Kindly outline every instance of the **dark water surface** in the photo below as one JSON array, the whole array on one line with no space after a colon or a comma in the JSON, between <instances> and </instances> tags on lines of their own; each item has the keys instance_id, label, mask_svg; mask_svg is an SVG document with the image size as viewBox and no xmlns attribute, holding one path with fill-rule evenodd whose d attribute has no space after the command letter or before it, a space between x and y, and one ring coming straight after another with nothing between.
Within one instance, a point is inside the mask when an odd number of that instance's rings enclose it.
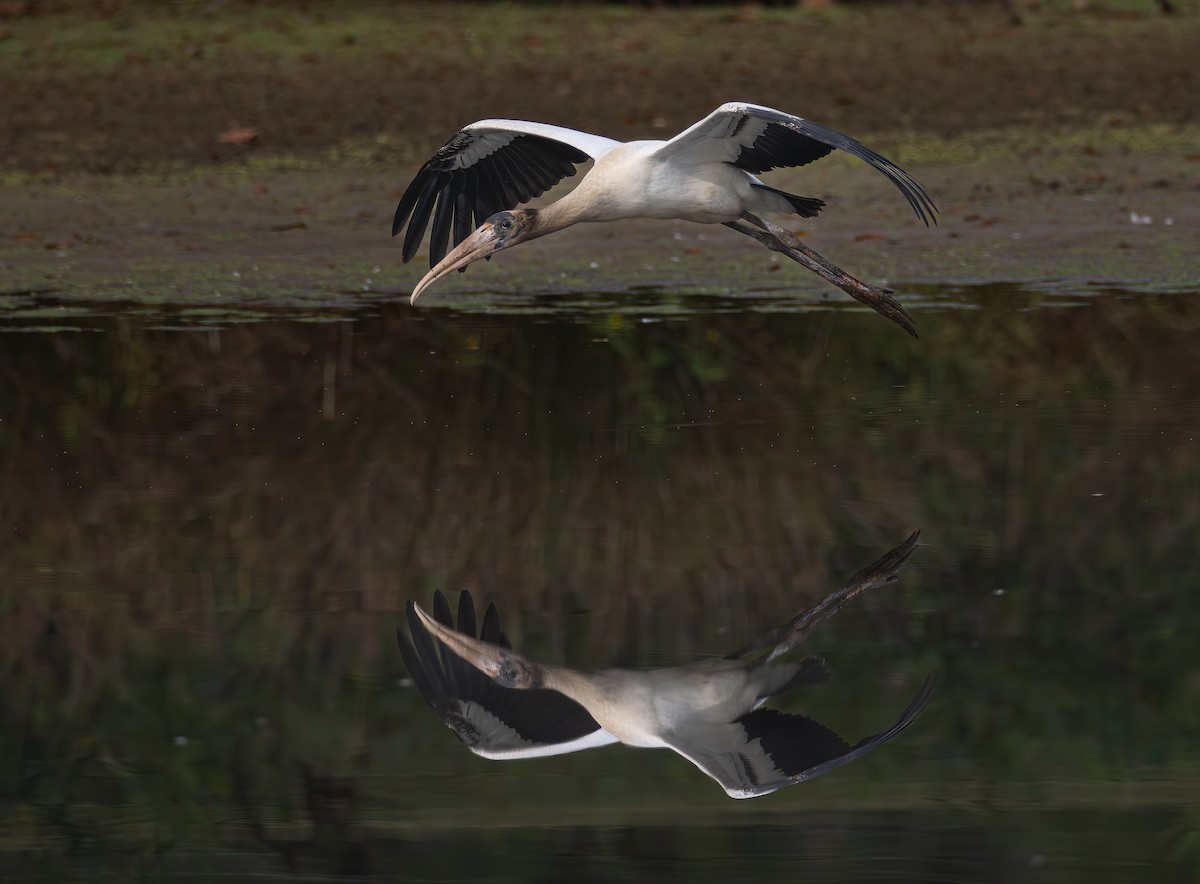
<instances>
[{"instance_id":1,"label":"dark water surface","mask_svg":"<svg viewBox=\"0 0 1200 884\"><path fill-rule=\"evenodd\" d=\"M197 880L221 875L299 880L680 881L1185 882L1200 873L1200 324L1196 296L1000 290L929 292L918 343L875 315L844 309L789 313L766 304L698 298L660 308L546 299L535 316L395 306L298 318L72 314L69 332L50 329L52 314L7 317L0 348L0 871L7 880ZM897 582L860 599L810 637L836 676L787 702L855 740L890 723L928 671L941 673L939 690L917 724L873 755L807 784L739 803L673 753L615 747L540 761L492 763L468 754L410 687L393 638L406 600L464 588L501 606L516 646L571 665L660 666L727 651L807 606L919 527L923 542Z\"/></svg>"}]
</instances>

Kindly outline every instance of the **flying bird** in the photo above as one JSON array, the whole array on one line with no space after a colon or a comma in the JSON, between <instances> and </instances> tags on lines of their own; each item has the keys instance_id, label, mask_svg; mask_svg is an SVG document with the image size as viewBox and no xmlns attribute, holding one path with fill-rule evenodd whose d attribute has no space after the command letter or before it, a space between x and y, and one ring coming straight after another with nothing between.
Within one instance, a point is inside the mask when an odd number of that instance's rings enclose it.
<instances>
[{"instance_id":1,"label":"flying bird","mask_svg":"<svg viewBox=\"0 0 1200 884\"><path fill-rule=\"evenodd\" d=\"M773 662L801 642L809 631L865 590L890 582L914 550L918 531L815 606L722 659L707 659L676 667L646 671L611 669L587 672L534 660L514 651L501 629L495 604L489 605L477 638L474 603L466 591L460 596L457 623L443 594L435 593L433 617L410 601L406 609L411 641L397 629L400 650L417 689L453 732L476 754L489 759L533 758L572 752L620 742L630 746L669 748L718 782L731 798L753 798L819 776L866 754L907 728L928 703L937 679L931 674L898 718L887 728L852 745L830 729L803 715L789 714L762 706L770 697L829 678L829 668L819 656Z\"/></svg>"},{"instance_id":2,"label":"flying bird","mask_svg":"<svg viewBox=\"0 0 1200 884\"><path fill-rule=\"evenodd\" d=\"M457 133L424 164L401 197L393 219L393 237L407 226L401 255L406 263L416 255L432 218L429 252L431 269L418 283L410 296L413 303L434 281L493 253L581 222L599 222L638 218L673 219L725 225L794 260L917 336L913 321L890 291L858 280L802 243L789 231L760 217L764 212L813 217L826 205L821 199L793 195L765 185L756 175L771 169L806 165L839 149L861 159L887 177L900 191L924 224L936 223L937 208L924 188L901 168L852 138L808 120L759 105L728 102L671 139L625 142L545 123L498 119L474 122ZM574 190L543 208L517 208L576 172L576 165L596 161Z\"/></svg>"}]
</instances>

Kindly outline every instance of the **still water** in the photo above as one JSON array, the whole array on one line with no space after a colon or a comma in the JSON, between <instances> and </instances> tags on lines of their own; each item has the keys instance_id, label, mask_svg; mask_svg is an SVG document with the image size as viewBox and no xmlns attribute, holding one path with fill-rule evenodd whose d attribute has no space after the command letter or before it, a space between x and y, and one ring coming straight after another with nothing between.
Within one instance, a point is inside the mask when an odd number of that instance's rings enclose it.
<instances>
[{"instance_id":1,"label":"still water","mask_svg":"<svg viewBox=\"0 0 1200 884\"><path fill-rule=\"evenodd\" d=\"M384 304L356 312L297 317L73 313L49 326L46 312L4 317L0 346L0 871L7 880L198 880L221 876L299 880L495 881L1194 882L1200 864L1200 305L1193 296L992 289L929 292L915 313L923 338L914 342L876 315L845 308L789 313L772 304L652 294L632 305L543 298L532 315ZM924 716L876 753L809 783L740 803L673 753L613 747L539 761L492 763L467 753L410 686L394 640L406 600L465 589L500 606L516 647L570 665L666 666L729 650L809 605L919 527L923 541L898 581L862 597L809 638L836 676L786 702L855 740L890 723L928 671L942 679Z\"/></svg>"}]
</instances>

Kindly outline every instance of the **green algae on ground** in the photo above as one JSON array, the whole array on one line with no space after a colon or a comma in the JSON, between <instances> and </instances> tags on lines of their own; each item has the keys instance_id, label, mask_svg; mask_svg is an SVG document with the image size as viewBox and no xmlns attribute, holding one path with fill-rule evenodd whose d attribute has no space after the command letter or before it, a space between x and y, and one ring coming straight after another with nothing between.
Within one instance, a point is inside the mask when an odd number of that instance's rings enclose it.
<instances>
[{"instance_id":1,"label":"green algae on ground","mask_svg":"<svg viewBox=\"0 0 1200 884\"><path fill-rule=\"evenodd\" d=\"M1024 28L1009 25L999 3L946 12L942 4L847 5L837 9L630 9L601 4L561 7L423 3L321 4L219 4L205 14L204 4L139 4L115 13L26 16L7 20L0 41L0 70L18 74L0 96L0 115L11 123L0 137L4 169L47 179L82 170L104 173L161 169L182 176L190 166L214 169L251 162L274 168L302 168L308 163L380 164L416 161L468 120L497 115L554 121L630 139L685 127L722 100L741 99L779 106L860 136L907 132L953 134L1012 126L1104 125L1115 118L1136 127L1193 123L1194 47L1200 34L1200 16L1129 15L1112 21L1058 12L1033 16Z\"/></svg>"},{"instance_id":2,"label":"green algae on ground","mask_svg":"<svg viewBox=\"0 0 1200 884\"><path fill-rule=\"evenodd\" d=\"M1195 75L1179 63L1180 48L1200 26L1194 17L1145 16L1117 23L1057 14L1035 16L1027 29L1009 28L992 11L953 16L932 7L843 8L816 14L803 10L673 10L505 8L480 28L476 6L410 4L405 6L227 7L208 17L152 6L102 22L89 15L17 19L0 42L0 69L42 62L37 74L89 102L87 114L56 106L26 124L0 175L7 220L0 230L0 272L21 306L84 302L94 309L170 311L180 305L281 315L370 310L404 299L421 273L420 261L404 266L388 233L395 200L428 150L498 96L469 90L459 74L468 63L484 71L487 89L519 76L545 76L556 88L502 93L506 114L574 123L620 137L663 136L721 100L742 95L832 122L905 165L930 191L943 212L938 228L920 228L886 181L852 158L836 154L811 166L774 173L768 183L828 200L820 219L796 223L808 243L856 276L900 288L905 303L920 303L907 289L968 283L1060 281L1090 292L1094 283L1148 291L1193 289L1200 275L1189 230L1197 229L1200 127L1167 92ZM625 309L646 317L749 298L772 310L855 304L808 273L725 230L660 222L581 227L515 250L432 289L416 309L524 310ZM756 41L792 60L754 80L763 93L746 96L737 65L723 64L694 89L694 51L719 41ZM172 76L198 88L218 70L222 87L191 96L202 103L219 94L227 103L196 131L199 110L181 123L170 115L183 104ZM412 70L442 64L447 95L435 106L417 99ZM237 123L260 133L244 146L213 147L222 128ZM1122 51L1144 76L1113 81L1112 52ZM804 107L795 107L797 78L810 79L820 69L822 88L805 90ZM877 59L880 35L906 43ZM807 54L799 67L792 44L802 34ZM1069 66L1053 81L1042 67ZM385 94L369 80L384 70ZM22 153L45 136L47 150ZM104 174L81 174L98 162Z\"/></svg>"}]
</instances>

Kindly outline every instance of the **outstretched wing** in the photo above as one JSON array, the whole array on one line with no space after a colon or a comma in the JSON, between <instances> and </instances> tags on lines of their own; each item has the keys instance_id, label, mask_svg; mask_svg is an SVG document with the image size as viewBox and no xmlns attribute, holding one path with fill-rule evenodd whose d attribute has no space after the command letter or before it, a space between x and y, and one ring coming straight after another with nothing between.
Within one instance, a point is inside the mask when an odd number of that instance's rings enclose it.
<instances>
[{"instance_id":1,"label":"outstretched wing","mask_svg":"<svg viewBox=\"0 0 1200 884\"><path fill-rule=\"evenodd\" d=\"M451 234L456 246L491 215L535 198L568 176L574 176L577 165L598 157L621 142L559 126L514 120L484 120L470 124L457 133L425 163L409 185L398 204L392 227L393 237L408 224L402 251L403 262L408 262L419 249L432 215L433 222L430 243L430 267L434 266L446 255Z\"/></svg>"},{"instance_id":2,"label":"outstretched wing","mask_svg":"<svg viewBox=\"0 0 1200 884\"><path fill-rule=\"evenodd\" d=\"M936 222L937 208L921 184L892 162L850 137L808 120L766 107L745 103L725 103L703 119L666 142L658 152L660 156L694 156L698 162L728 162L749 173L756 174L776 168L806 165L839 149L858 157L886 176L902 193L918 217L927 225Z\"/></svg>"},{"instance_id":3,"label":"outstretched wing","mask_svg":"<svg viewBox=\"0 0 1200 884\"><path fill-rule=\"evenodd\" d=\"M930 675L918 693L899 717L887 730L861 740L853 746L831 730L805 716L786 714L773 709L756 709L727 724L698 723L693 727L682 727L664 736L665 743L719 783L732 798L749 798L767 794L783 787L819 776L863 756L906 729L926 706L936 684L936 676Z\"/></svg>"},{"instance_id":4,"label":"outstretched wing","mask_svg":"<svg viewBox=\"0 0 1200 884\"><path fill-rule=\"evenodd\" d=\"M399 647L414 683L428 704L475 754L492 759L528 758L562 754L617 742L615 738L602 728L581 705L556 691L541 689L515 690L502 687L443 646L420 621L411 602L408 606L408 620L412 641L397 629ZM445 596L439 590L434 597L434 617L439 623L475 638L476 621L473 600L466 590L460 595L457 626ZM511 645L501 631L497 611L493 603L485 613L479 638L511 649Z\"/></svg>"}]
</instances>

